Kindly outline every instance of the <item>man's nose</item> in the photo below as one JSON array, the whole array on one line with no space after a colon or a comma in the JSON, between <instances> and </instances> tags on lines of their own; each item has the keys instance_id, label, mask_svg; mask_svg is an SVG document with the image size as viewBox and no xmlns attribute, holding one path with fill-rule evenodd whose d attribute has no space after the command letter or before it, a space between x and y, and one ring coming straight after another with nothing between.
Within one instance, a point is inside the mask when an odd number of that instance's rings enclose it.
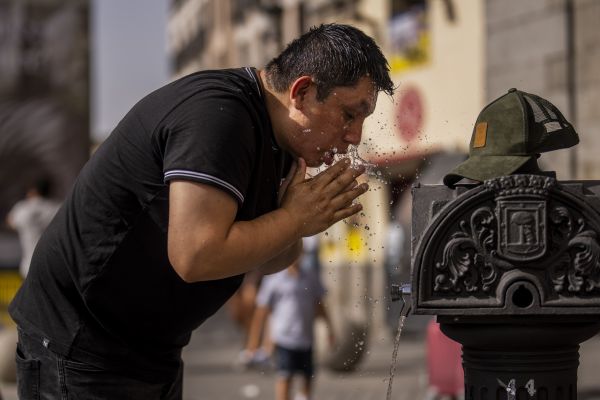
<instances>
[{"instance_id":1,"label":"man's nose","mask_svg":"<svg viewBox=\"0 0 600 400\"><path fill-rule=\"evenodd\" d=\"M355 123L347 127L346 132L345 130L344 140L348 143L352 144L353 145L359 145L361 141L363 125L361 121L360 123Z\"/></svg>"}]
</instances>

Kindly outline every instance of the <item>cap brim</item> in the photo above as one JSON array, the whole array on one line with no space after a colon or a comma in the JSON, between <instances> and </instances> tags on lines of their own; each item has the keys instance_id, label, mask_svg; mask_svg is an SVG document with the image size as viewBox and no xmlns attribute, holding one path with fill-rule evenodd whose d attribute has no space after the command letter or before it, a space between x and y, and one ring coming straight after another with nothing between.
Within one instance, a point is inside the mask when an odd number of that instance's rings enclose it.
<instances>
[{"instance_id":1,"label":"cap brim","mask_svg":"<svg viewBox=\"0 0 600 400\"><path fill-rule=\"evenodd\" d=\"M484 156L472 156L457 166L449 173L444 177L443 181L445 185L452 188L461 179L466 178L477 181L483 181L500 176L509 175L513 173L531 159L536 156L495 156L488 155Z\"/></svg>"}]
</instances>

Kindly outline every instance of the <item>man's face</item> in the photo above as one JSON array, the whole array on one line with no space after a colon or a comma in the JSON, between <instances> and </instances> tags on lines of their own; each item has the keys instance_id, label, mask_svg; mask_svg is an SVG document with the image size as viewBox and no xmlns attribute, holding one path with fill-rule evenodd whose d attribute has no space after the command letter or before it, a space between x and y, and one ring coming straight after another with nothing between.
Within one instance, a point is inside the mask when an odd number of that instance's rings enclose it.
<instances>
[{"instance_id":1,"label":"man's face","mask_svg":"<svg viewBox=\"0 0 600 400\"><path fill-rule=\"evenodd\" d=\"M362 129L365 118L373 113L376 103L377 93L370 78L364 76L353 87L337 87L322 101L316 100L316 88L313 84L306 92L301 111L301 116L295 119L300 130L289 141L296 156L304 158L309 167L317 167L324 163L330 166L336 153L345 154L350 145L357 145L361 142Z\"/></svg>"}]
</instances>

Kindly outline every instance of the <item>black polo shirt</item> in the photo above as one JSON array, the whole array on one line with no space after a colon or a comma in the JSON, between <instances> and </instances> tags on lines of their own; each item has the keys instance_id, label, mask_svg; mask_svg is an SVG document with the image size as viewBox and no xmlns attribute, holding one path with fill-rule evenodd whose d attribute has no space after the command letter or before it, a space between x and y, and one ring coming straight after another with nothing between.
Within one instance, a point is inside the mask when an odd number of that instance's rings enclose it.
<instances>
[{"instance_id":1,"label":"black polo shirt","mask_svg":"<svg viewBox=\"0 0 600 400\"><path fill-rule=\"evenodd\" d=\"M167 242L169 181L181 179L212 185L231 195L239 204L236 220L250 220L277 208L277 189L292 159L276 146L261 87L255 70L247 68L219 71L205 71L186 76L155 91L135 105L83 168L68 198L38 243L27 279L10 306L10 313L19 326L46 343L50 349L78 360L112 368L147 379L162 379L177 372L182 347L188 343L191 332L223 305L240 285L243 276L198 283L186 283L176 273L168 261Z\"/></svg>"}]
</instances>

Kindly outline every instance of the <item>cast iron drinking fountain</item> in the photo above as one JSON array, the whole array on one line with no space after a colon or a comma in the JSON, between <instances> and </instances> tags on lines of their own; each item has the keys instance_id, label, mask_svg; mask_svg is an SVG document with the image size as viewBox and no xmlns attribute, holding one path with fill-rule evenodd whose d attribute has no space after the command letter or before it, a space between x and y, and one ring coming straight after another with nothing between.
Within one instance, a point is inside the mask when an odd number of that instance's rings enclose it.
<instances>
[{"instance_id":1,"label":"cast iron drinking fountain","mask_svg":"<svg viewBox=\"0 0 600 400\"><path fill-rule=\"evenodd\" d=\"M523 400L527 399L562 400L577 399L577 371L579 363L579 344L600 332L600 181L558 181L555 173L539 171L536 160L541 152L572 146L578 142L577 134L556 108L544 99L513 89L483 109L474 128L469 159L445 177L445 185L413 185L412 219L412 310L413 314L436 315L441 329L447 336L461 344L466 400ZM518 168L496 161L500 150L511 157L530 155ZM544 138L556 133L553 144L542 144ZM464 176L478 182L456 184ZM396 298L401 298L403 290L397 286L393 290ZM514 122L517 118L523 121L516 129ZM544 126L547 132L533 132Z\"/></svg>"}]
</instances>

